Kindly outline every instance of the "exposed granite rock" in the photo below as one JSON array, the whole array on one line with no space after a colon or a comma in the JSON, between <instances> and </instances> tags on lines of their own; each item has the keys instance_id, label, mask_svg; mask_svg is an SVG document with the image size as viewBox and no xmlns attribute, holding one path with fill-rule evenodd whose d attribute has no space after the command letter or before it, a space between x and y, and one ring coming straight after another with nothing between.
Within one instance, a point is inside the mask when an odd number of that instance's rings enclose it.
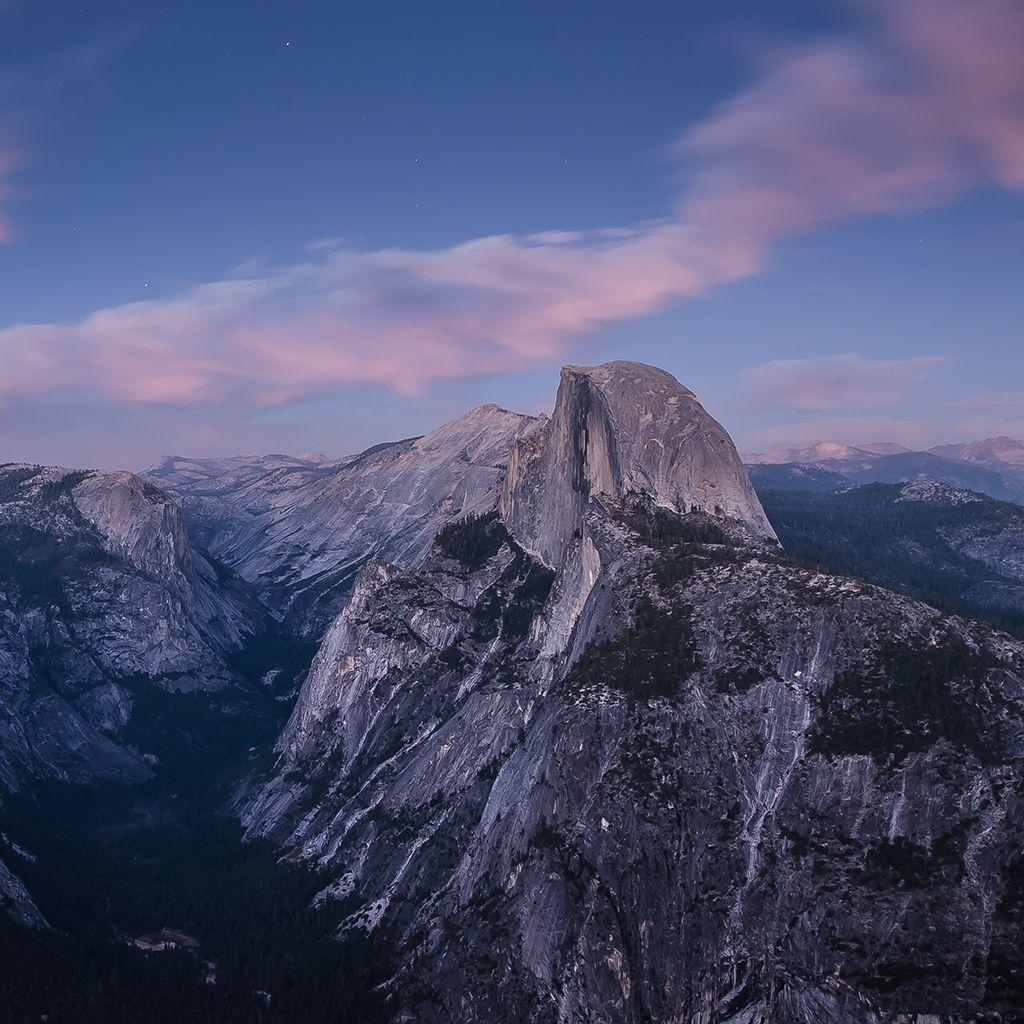
<instances>
[{"instance_id":1,"label":"exposed granite rock","mask_svg":"<svg viewBox=\"0 0 1024 1024\"><path fill-rule=\"evenodd\" d=\"M441 524L490 500L517 439L536 430L539 420L485 404L419 438L376 446L357 456L331 463L311 463L274 457L271 466L260 460L225 462L170 459L148 473L148 478L174 494L201 527L201 538L211 553L259 588L262 598L295 628L315 634L323 631L337 613L360 567L373 558L410 568L422 558Z\"/></svg>"},{"instance_id":2,"label":"exposed granite rock","mask_svg":"<svg viewBox=\"0 0 1024 1024\"><path fill-rule=\"evenodd\" d=\"M46 928L47 924L22 883L6 866L0 858L0 912L26 926L36 928Z\"/></svg>"},{"instance_id":3,"label":"exposed granite rock","mask_svg":"<svg viewBox=\"0 0 1024 1024\"><path fill-rule=\"evenodd\" d=\"M391 988L397 1020L703 1024L1011 1020L1013 962L1024 831L1024 643L880 588L787 563L743 487L731 491L731 444L722 447L724 471L705 461L709 437L697 435L698 470L685 470L687 432L658 432L639 411L631 427L680 446L652 465L649 446L620 441L615 387L569 369L550 425L516 448L497 514L470 517L443 529L416 572L367 564L320 651L277 749L277 767L247 797L243 816L251 835L269 835L324 875L323 900L338 901L349 929L387 929L399 953ZM628 386L645 374L606 369ZM697 500L715 489L729 502ZM705 481L703 493L676 483Z\"/></svg>"},{"instance_id":4,"label":"exposed granite rock","mask_svg":"<svg viewBox=\"0 0 1024 1024\"><path fill-rule=\"evenodd\" d=\"M49 778L76 782L96 778L143 779L149 772L141 753L116 741L133 709L127 686L147 680L168 690L217 689L236 679L225 658L269 618L241 581L211 564L190 545L183 513L167 496L130 474L79 472L33 466L3 466L0 477L0 789L16 789L26 779Z\"/></svg>"},{"instance_id":5,"label":"exposed granite rock","mask_svg":"<svg viewBox=\"0 0 1024 1024\"><path fill-rule=\"evenodd\" d=\"M545 655L561 580L546 590L526 583L537 564L510 539L484 566L470 571L438 552L418 576L368 567L324 646L279 748L279 768L246 811L251 832L275 834L291 853L325 871L324 899L341 899L351 927L392 929L402 954L394 986L400 1020L557 1021L876 1021L896 1012L946 1014L964 1021L986 1003L986 957L1007 865L1020 855L1024 644L873 587L788 566L772 548L681 542L657 550L630 528L636 512L595 500L586 515L603 566L561 656ZM702 520L681 517L683 536Z\"/></svg>"},{"instance_id":6,"label":"exposed granite rock","mask_svg":"<svg viewBox=\"0 0 1024 1024\"><path fill-rule=\"evenodd\" d=\"M590 496L622 497L631 493L645 493L655 504L681 512L702 510L734 518L758 537L775 537L728 433L708 415L694 395L664 371L638 363L619 361L592 367L564 367L552 419L514 449L501 494L501 512L511 531L525 548L553 567L560 567L581 527Z\"/></svg>"}]
</instances>

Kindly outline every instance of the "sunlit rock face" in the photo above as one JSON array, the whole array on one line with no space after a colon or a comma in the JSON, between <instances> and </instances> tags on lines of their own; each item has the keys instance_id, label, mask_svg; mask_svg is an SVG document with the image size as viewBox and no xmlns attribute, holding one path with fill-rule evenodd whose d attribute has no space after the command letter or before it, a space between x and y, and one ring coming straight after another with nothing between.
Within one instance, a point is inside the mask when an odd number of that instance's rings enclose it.
<instances>
[{"instance_id":1,"label":"sunlit rock face","mask_svg":"<svg viewBox=\"0 0 1024 1024\"><path fill-rule=\"evenodd\" d=\"M323 872L323 900L337 901L348 927L392 936L398 958L390 985L396 1021L708 1023L878 1024L893 1020L973 1020L1000 1013L1014 997L1024 814L1024 643L865 583L795 567L780 551L749 488L733 477L734 449L704 410L675 414L692 396L660 371L614 363L596 370L566 369L551 423L515 448L508 474L479 517L446 525L413 572L378 563L364 566L346 606L328 632L277 749L277 767L249 791L242 809L250 834L275 837L289 856Z\"/></svg>"},{"instance_id":2,"label":"sunlit rock face","mask_svg":"<svg viewBox=\"0 0 1024 1024\"><path fill-rule=\"evenodd\" d=\"M374 558L410 568L423 558L440 526L449 519L475 509L481 501L490 503L516 440L536 430L541 421L490 404L476 408L420 438L379 445L351 458L319 463L277 457L255 460L166 460L146 477L177 496L199 528L201 540L214 555L256 586L264 601L298 631L320 634L342 606L359 568Z\"/></svg>"},{"instance_id":3,"label":"sunlit rock face","mask_svg":"<svg viewBox=\"0 0 1024 1024\"><path fill-rule=\"evenodd\" d=\"M132 781L150 773L142 753L118 738L133 713L132 686L153 684L168 690L215 690L235 680L225 658L267 622L268 616L243 583L192 548L182 511L164 494L129 473L70 472L62 469L9 465L0 468L0 789L15 790L29 780L43 778L77 782L100 778Z\"/></svg>"},{"instance_id":4,"label":"sunlit rock face","mask_svg":"<svg viewBox=\"0 0 1024 1024\"><path fill-rule=\"evenodd\" d=\"M657 505L677 512L704 511L734 519L759 538L775 537L729 435L701 406L696 396L663 370L633 362L617 361L590 368L570 366L563 369L554 412L543 428L515 447L501 494L501 512L518 541L548 564L559 567L583 523L583 513L592 496L618 499L635 492L645 495Z\"/></svg>"}]
</instances>

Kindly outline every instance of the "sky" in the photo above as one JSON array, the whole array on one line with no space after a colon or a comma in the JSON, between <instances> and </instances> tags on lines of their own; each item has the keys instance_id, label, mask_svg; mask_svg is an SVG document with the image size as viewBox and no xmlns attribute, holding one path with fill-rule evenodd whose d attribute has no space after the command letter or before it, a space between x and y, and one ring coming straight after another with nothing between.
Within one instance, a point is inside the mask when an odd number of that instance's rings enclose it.
<instances>
[{"instance_id":1,"label":"sky","mask_svg":"<svg viewBox=\"0 0 1024 1024\"><path fill-rule=\"evenodd\" d=\"M318 451L341 456L379 441L421 433L483 401L534 413L551 408L560 365L630 358L663 366L696 392L745 450L831 439L855 443L891 439L916 447L1001 434L1024 437L1024 7L1020 0L722 0L716 3L598 0L279 2L0 0L0 460L141 469L163 456Z\"/></svg>"}]
</instances>

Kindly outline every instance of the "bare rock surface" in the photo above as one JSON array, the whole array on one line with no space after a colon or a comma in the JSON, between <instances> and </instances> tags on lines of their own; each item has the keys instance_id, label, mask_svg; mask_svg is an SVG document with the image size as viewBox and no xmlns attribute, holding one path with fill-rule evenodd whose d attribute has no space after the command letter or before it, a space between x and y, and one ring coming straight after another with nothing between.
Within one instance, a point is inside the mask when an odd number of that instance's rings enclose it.
<instances>
[{"instance_id":1,"label":"bare rock surface","mask_svg":"<svg viewBox=\"0 0 1024 1024\"><path fill-rule=\"evenodd\" d=\"M441 524L491 499L516 441L538 428L539 420L485 404L419 438L375 446L359 455L328 464L273 457L274 463L218 460L207 463L170 458L146 476L177 497L200 528L200 538L216 556L257 587L265 602L302 632L321 633L339 609L360 567L374 557L413 567L424 554Z\"/></svg>"},{"instance_id":2,"label":"bare rock surface","mask_svg":"<svg viewBox=\"0 0 1024 1024\"><path fill-rule=\"evenodd\" d=\"M680 512L703 510L738 520L756 536L775 537L729 435L702 407L696 397L665 371L638 363L618 361L591 368L570 366L563 369L553 417L537 433L516 445L502 491L501 514L521 543L548 564L559 567L582 523L584 511L592 495L619 498L631 493L644 493L658 505Z\"/></svg>"},{"instance_id":3,"label":"bare rock surface","mask_svg":"<svg viewBox=\"0 0 1024 1024\"><path fill-rule=\"evenodd\" d=\"M0 858L0 912L12 918L17 922L29 927L42 928L47 926L45 920L32 900L24 885L17 876L12 873ZM0 845L0 855L4 851Z\"/></svg>"},{"instance_id":4,"label":"bare rock surface","mask_svg":"<svg viewBox=\"0 0 1024 1024\"><path fill-rule=\"evenodd\" d=\"M130 473L71 472L53 467L0 466L0 789L14 790L27 779L45 778L76 782L97 778L139 780L149 773L141 753L120 743L117 736L132 715L133 701L127 686L146 682L170 690L209 690L224 687L236 678L224 659L267 621L267 614L239 580L208 562L190 543L183 513L168 497Z\"/></svg>"},{"instance_id":5,"label":"bare rock surface","mask_svg":"<svg viewBox=\"0 0 1024 1024\"><path fill-rule=\"evenodd\" d=\"M719 1024L864 1024L1000 1020L1021 1002L1014 968L1021 916L1024 765L1024 642L875 586L791 564L776 544L755 497L735 478L736 453L707 414L676 415L689 392L659 372L616 363L596 370L566 369L552 420L516 446L498 504L444 526L414 570L372 561L361 569L348 602L328 632L276 750L276 765L247 792L241 809L250 835L274 837L286 855L323 873L321 900L337 905L349 929L389 934L397 954L390 986L397 1021Z\"/></svg>"}]
</instances>

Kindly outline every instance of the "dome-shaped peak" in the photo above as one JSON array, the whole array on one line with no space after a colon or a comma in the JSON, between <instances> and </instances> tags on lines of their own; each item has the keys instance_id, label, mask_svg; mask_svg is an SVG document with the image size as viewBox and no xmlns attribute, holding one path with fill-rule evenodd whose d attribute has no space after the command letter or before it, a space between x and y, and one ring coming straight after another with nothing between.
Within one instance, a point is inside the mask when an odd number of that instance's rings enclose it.
<instances>
[{"instance_id":1,"label":"dome-shaped peak","mask_svg":"<svg viewBox=\"0 0 1024 1024\"><path fill-rule=\"evenodd\" d=\"M562 369L562 376L585 376L603 391L635 392L647 389L651 395L675 392L693 398L697 397L666 370L644 363L626 360L614 360L594 366L565 365Z\"/></svg>"},{"instance_id":2,"label":"dome-shaped peak","mask_svg":"<svg viewBox=\"0 0 1024 1024\"><path fill-rule=\"evenodd\" d=\"M507 523L523 544L553 566L559 564L578 529L591 496L603 494L616 499L632 492L646 493L656 504L681 512L700 510L729 517L760 537L775 537L728 432L707 413L694 394L664 370L638 363L617 361L594 367L564 367L551 421L515 448L502 494L502 511Z\"/></svg>"}]
</instances>

